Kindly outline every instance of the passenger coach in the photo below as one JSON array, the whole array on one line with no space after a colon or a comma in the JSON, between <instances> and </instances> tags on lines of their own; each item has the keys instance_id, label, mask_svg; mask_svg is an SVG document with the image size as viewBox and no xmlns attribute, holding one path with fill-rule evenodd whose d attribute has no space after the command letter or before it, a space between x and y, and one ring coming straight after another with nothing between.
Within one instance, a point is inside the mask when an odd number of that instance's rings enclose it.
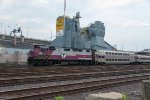
<instances>
[{"instance_id":1,"label":"passenger coach","mask_svg":"<svg viewBox=\"0 0 150 100\"><path fill-rule=\"evenodd\" d=\"M97 50L95 53L95 62L98 64L129 64L134 63L135 59L134 58L134 54L132 53L127 52L115 51L100 50Z\"/></svg>"}]
</instances>

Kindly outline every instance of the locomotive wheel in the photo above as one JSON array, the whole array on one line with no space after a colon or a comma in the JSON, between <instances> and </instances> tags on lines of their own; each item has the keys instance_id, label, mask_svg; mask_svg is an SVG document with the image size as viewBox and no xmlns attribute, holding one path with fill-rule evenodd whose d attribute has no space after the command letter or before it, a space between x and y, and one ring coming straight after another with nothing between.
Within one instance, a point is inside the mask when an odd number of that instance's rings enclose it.
<instances>
[{"instance_id":1,"label":"locomotive wheel","mask_svg":"<svg viewBox=\"0 0 150 100\"><path fill-rule=\"evenodd\" d=\"M50 65L49 64L49 63L48 59L46 59L43 64L46 66Z\"/></svg>"},{"instance_id":2,"label":"locomotive wheel","mask_svg":"<svg viewBox=\"0 0 150 100\"><path fill-rule=\"evenodd\" d=\"M54 65L54 62L47 59L45 62L47 67L48 66Z\"/></svg>"},{"instance_id":3,"label":"locomotive wheel","mask_svg":"<svg viewBox=\"0 0 150 100\"><path fill-rule=\"evenodd\" d=\"M100 64L96 61L95 64L96 65Z\"/></svg>"},{"instance_id":4,"label":"locomotive wheel","mask_svg":"<svg viewBox=\"0 0 150 100\"><path fill-rule=\"evenodd\" d=\"M37 61L34 60L33 64L34 66L38 66L38 65Z\"/></svg>"},{"instance_id":5,"label":"locomotive wheel","mask_svg":"<svg viewBox=\"0 0 150 100\"><path fill-rule=\"evenodd\" d=\"M37 64L38 62L38 66L40 66L44 65L44 61L40 60L38 60Z\"/></svg>"},{"instance_id":6,"label":"locomotive wheel","mask_svg":"<svg viewBox=\"0 0 150 100\"><path fill-rule=\"evenodd\" d=\"M82 61L82 65L87 65L87 62L86 61Z\"/></svg>"},{"instance_id":7,"label":"locomotive wheel","mask_svg":"<svg viewBox=\"0 0 150 100\"><path fill-rule=\"evenodd\" d=\"M55 63L52 61L48 61L48 65L53 65Z\"/></svg>"}]
</instances>

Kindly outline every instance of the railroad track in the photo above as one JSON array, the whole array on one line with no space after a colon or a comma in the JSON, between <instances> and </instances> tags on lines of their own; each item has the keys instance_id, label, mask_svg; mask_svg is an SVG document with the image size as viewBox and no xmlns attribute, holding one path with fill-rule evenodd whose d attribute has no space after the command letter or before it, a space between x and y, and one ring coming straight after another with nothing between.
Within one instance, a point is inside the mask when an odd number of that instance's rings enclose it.
<instances>
[{"instance_id":1,"label":"railroad track","mask_svg":"<svg viewBox=\"0 0 150 100\"><path fill-rule=\"evenodd\" d=\"M133 74L131 75L127 75L117 76L109 77L102 79L89 80L83 81L78 81L71 83L67 83L59 84L44 86L43 87L41 86L29 88L23 88L11 90L1 90L0 93L0 99L15 100L32 100L39 99L41 100L45 98L50 98L54 96L68 94L76 93L86 91L98 89L104 87L108 87L106 86L117 84L129 82L138 81L148 79L148 78L150 75L150 74Z\"/></svg>"},{"instance_id":2,"label":"railroad track","mask_svg":"<svg viewBox=\"0 0 150 100\"><path fill-rule=\"evenodd\" d=\"M103 77L114 76L127 75L131 74L146 73L150 73L150 69L142 69L140 70L135 70L137 71L133 70L113 71L98 72L84 73L67 74L53 75L38 75L26 76L10 77L1 77L0 80L0 87L9 86L19 85L24 84L32 84L37 83L52 82L66 81L69 80L78 80L83 79L94 78Z\"/></svg>"},{"instance_id":3,"label":"railroad track","mask_svg":"<svg viewBox=\"0 0 150 100\"><path fill-rule=\"evenodd\" d=\"M64 66L66 67L41 68L21 68L5 69L1 71L0 76L0 100L10 99L15 100L21 100L38 99L49 98L58 95L68 94L80 92L90 90L92 90L108 86L109 85L117 84L141 80L146 79L150 76L148 73L150 73L150 67L141 65L137 66L127 65L129 66L114 67L116 66L99 66L95 67L89 66L80 67L82 66L76 67L71 68L69 67Z\"/></svg>"},{"instance_id":4,"label":"railroad track","mask_svg":"<svg viewBox=\"0 0 150 100\"><path fill-rule=\"evenodd\" d=\"M4 67L0 66L0 77L5 77L16 76L20 75L18 76L34 75L41 74L41 75L48 74L60 74L73 73L77 73L94 72L107 71L111 71L128 70L133 70L146 69L150 69L149 65L122 65L120 66L116 65L112 65L102 66L96 65L94 66L54 66L48 67L50 66L44 67L30 67L26 66L22 67Z\"/></svg>"}]
</instances>

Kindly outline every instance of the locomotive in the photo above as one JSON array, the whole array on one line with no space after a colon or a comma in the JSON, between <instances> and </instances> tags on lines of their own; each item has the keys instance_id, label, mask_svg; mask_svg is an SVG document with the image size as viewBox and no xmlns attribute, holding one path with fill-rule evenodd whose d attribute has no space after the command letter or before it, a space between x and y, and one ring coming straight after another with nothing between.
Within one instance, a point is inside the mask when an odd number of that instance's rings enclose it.
<instances>
[{"instance_id":1,"label":"locomotive","mask_svg":"<svg viewBox=\"0 0 150 100\"><path fill-rule=\"evenodd\" d=\"M59 48L46 45L33 45L33 49L29 51L28 56L28 64L31 65L37 66L38 65L42 66L43 65L49 65L60 64L64 62L71 63L76 63L84 65L97 64L102 64L100 65L109 64L135 64L150 63L150 56L140 55L135 54L130 52L118 51L100 50L83 49L71 48Z\"/></svg>"}]
</instances>

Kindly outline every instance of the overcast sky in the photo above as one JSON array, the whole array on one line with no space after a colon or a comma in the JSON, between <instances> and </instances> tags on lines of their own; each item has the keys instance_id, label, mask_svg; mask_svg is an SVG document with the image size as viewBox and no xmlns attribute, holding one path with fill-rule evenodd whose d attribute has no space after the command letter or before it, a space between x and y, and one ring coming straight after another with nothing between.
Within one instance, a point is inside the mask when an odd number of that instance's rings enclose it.
<instances>
[{"instance_id":1,"label":"overcast sky","mask_svg":"<svg viewBox=\"0 0 150 100\"><path fill-rule=\"evenodd\" d=\"M97 20L102 21L105 25L106 29L106 33L105 40L106 41L112 45L117 45L118 50L119 49L130 50L141 50L146 48L150 48L150 1L148 0L66 0L67 2L67 7L66 14L71 17L72 17L76 14L75 13L79 11L82 17L80 20L81 27L85 27ZM23 35L27 37L27 26L29 30L29 32L28 37L33 38L44 39L50 40L51 34L52 32L54 37L56 33L55 30L56 18L61 15L63 14L63 4L64 0L0 0L0 25L2 22L3 26L3 33L5 33L5 27L8 35L9 34L8 32L12 29L21 26L23 31Z\"/></svg>"}]
</instances>

